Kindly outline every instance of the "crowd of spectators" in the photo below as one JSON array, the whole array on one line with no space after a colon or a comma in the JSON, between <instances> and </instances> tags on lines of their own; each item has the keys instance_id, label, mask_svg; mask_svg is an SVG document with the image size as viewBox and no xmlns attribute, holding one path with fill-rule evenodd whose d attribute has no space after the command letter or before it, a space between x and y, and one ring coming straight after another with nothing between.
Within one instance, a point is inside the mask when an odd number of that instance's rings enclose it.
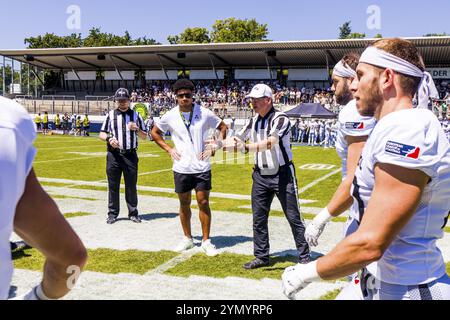
<instances>
[{"instance_id":1,"label":"crowd of spectators","mask_svg":"<svg viewBox=\"0 0 450 320\"><path fill-rule=\"evenodd\" d=\"M253 86L260 81L241 80L226 83L223 81L195 81L196 88L195 97L197 102L203 106L212 110L217 110L223 107L234 107L238 111L250 109L250 101L244 98L250 91ZM304 103L319 103L327 109L337 114L341 108L336 102L331 88L322 89L324 88L299 87L282 85L279 81L264 81L274 90L274 104L280 106L294 106ZM171 88L173 82L167 81L154 81L147 84L146 88L141 88L132 90L131 95L132 102L146 102L150 104L153 111L153 116L160 116L176 105L176 98ZM436 85L439 93L439 100L435 100L429 107L440 119L445 119L450 116L450 83L444 81L440 82L438 80Z\"/></svg>"},{"instance_id":2,"label":"crowd of spectators","mask_svg":"<svg viewBox=\"0 0 450 320\"><path fill-rule=\"evenodd\" d=\"M220 81L196 81L196 101L203 106L212 109L218 106L234 106L238 110L244 110L249 108L249 101L244 97L249 93L251 89L258 81L236 81L226 84ZM323 89L302 87L284 86L277 81L265 81L274 91L274 104L279 105L291 106L298 105L302 103L319 103L331 111L338 113L339 109L333 98L333 94L330 89ZM131 95L132 102L148 102L157 113L165 111L175 106L176 102L175 96L171 89L171 82L165 81L156 81L147 84L147 88L133 89Z\"/></svg>"}]
</instances>

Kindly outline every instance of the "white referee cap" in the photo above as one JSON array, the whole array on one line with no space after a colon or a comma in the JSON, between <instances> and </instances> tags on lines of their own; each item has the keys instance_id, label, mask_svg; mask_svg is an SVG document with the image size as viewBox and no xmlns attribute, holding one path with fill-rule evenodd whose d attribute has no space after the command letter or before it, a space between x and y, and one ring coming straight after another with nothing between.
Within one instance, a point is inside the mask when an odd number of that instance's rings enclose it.
<instances>
[{"instance_id":1,"label":"white referee cap","mask_svg":"<svg viewBox=\"0 0 450 320\"><path fill-rule=\"evenodd\" d=\"M272 89L268 86L266 84L262 84L262 83L254 86L251 91L250 94L247 95L246 98L257 98L268 97L272 99L273 97Z\"/></svg>"}]
</instances>

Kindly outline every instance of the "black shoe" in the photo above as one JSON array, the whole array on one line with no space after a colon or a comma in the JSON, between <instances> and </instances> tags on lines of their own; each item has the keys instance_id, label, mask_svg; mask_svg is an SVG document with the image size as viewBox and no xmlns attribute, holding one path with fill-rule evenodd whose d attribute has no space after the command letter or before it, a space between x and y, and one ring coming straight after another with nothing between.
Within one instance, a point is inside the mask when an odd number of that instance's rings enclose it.
<instances>
[{"instance_id":1,"label":"black shoe","mask_svg":"<svg viewBox=\"0 0 450 320\"><path fill-rule=\"evenodd\" d=\"M269 261L264 261L258 258L255 258L255 259L243 265L243 268L246 269L254 269L267 266L269 265Z\"/></svg>"},{"instance_id":2,"label":"black shoe","mask_svg":"<svg viewBox=\"0 0 450 320\"><path fill-rule=\"evenodd\" d=\"M311 257L309 256L302 258L299 259L299 264L306 264L312 261L313 261Z\"/></svg>"},{"instance_id":3,"label":"black shoe","mask_svg":"<svg viewBox=\"0 0 450 320\"><path fill-rule=\"evenodd\" d=\"M107 219L107 224L114 224L117 220L117 218L112 216L109 216Z\"/></svg>"},{"instance_id":4,"label":"black shoe","mask_svg":"<svg viewBox=\"0 0 450 320\"><path fill-rule=\"evenodd\" d=\"M130 220L135 223L139 223L143 222L141 220L138 216L130 216L129 219Z\"/></svg>"}]
</instances>

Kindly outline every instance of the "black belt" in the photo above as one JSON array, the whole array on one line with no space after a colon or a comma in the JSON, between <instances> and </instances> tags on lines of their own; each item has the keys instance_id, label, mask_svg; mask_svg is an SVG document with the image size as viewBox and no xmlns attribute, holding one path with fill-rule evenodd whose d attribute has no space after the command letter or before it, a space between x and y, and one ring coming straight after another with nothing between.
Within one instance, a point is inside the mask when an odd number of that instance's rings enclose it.
<instances>
[{"instance_id":1,"label":"black belt","mask_svg":"<svg viewBox=\"0 0 450 320\"><path fill-rule=\"evenodd\" d=\"M126 154L135 153L137 150L137 148L129 149L120 149L108 148L109 153L110 152L122 154Z\"/></svg>"},{"instance_id":2,"label":"black belt","mask_svg":"<svg viewBox=\"0 0 450 320\"><path fill-rule=\"evenodd\" d=\"M279 166L280 171L281 170L286 169L291 165L293 165L293 162L291 161L285 164L286 165ZM253 168L254 171L260 172L261 171L261 167L260 169L259 167L255 165Z\"/></svg>"}]
</instances>

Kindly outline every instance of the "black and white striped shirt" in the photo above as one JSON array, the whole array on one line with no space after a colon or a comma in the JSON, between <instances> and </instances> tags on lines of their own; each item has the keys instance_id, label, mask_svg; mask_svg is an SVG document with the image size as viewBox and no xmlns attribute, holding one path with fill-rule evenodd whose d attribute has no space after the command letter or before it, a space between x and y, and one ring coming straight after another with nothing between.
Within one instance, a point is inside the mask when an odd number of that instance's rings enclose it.
<instances>
[{"instance_id":1,"label":"black and white striped shirt","mask_svg":"<svg viewBox=\"0 0 450 320\"><path fill-rule=\"evenodd\" d=\"M128 109L127 111L123 112L118 109L115 109L108 112L107 116L101 128L101 132L104 132L115 138L119 143L119 149L124 150L134 149L138 147L138 132L132 131L129 130L128 125L129 122L135 122L141 131L146 131L145 125L143 120L140 114L132 109Z\"/></svg>"},{"instance_id":2,"label":"black and white striped shirt","mask_svg":"<svg viewBox=\"0 0 450 320\"><path fill-rule=\"evenodd\" d=\"M273 145L271 149L255 153L255 162L257 167L263 172L267 174L277 174L279 166L288 165L292 160L292 153L290 141L291 133L291 125L288 116L284 113L276 110L273 108L263 117L258 115L250 119L249 123L243 127L241 131L237 135L240 139L244 141L248 140L252 143L260 142L267 139L271 136L277 137L279 144Z\"/></svg>"}]
</instances>

